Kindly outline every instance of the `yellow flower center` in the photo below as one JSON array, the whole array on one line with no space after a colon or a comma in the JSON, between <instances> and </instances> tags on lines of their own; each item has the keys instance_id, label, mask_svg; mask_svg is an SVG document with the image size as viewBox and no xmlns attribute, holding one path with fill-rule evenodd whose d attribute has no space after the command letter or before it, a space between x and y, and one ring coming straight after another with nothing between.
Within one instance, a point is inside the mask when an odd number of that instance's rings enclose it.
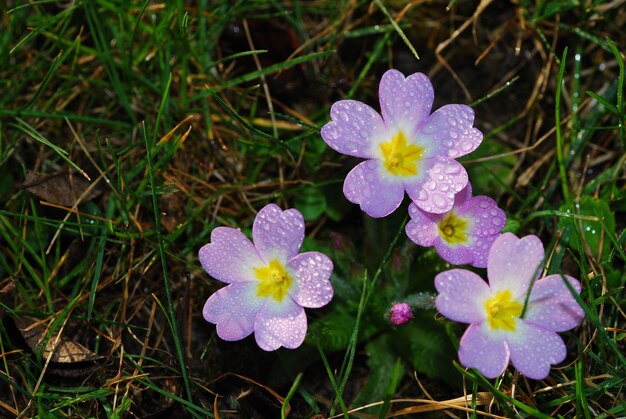
<instances>
[{"instance_id":1,"label":"yellow flower center","mask_svg":"<svg viewBox=\"0 0 626 419\"><path fill-rule=\"evenodd\" d=\"M467 233L468 221L455 215L454 213L448 213L438 224L440 234L444 241L449 244L458 244L467 242Z\"/></svg>"},{"instance_id":2,"label":"yellow flower center","mask_svg":"<svg viewBox=\"0 0 626 419\"><path fill-rule=\"evenodd\" d=\"M273 297L276 301L281 302L286 295L293 281L292 277L288 274L283 266L275 259L270 262L268 266L254 269L257 278L260 282L257 288L257 296L262 297Z\"/></svg>"},{"instance_id":3,"label":"yellow flower center","mask_svg":"<svg viewBox=\"0 0 626 419\"><path fill-rule=\"evenodd\" d=\"M411 176L417 174L417 167L424 150L423 148L413 144L408 144L405 134L402 131L398 131L391 141L380 144L384 160L384 166L393 176Z\"/></svg>"},{"instance_id":4,"label":"yellow flower center","mask_svg":"<svg viewBox=\"0 0 626 419\"><path fill-rule=\"evenodd\" d=\"M486 301L485 304L485 308L487 316L487 321L492 330L499 329L503 329L507 331L515 331L516 323L516 319L522 314L522 305L513 299L509 290L505 290L500 292Z\"/></svg>"}]
</instances>

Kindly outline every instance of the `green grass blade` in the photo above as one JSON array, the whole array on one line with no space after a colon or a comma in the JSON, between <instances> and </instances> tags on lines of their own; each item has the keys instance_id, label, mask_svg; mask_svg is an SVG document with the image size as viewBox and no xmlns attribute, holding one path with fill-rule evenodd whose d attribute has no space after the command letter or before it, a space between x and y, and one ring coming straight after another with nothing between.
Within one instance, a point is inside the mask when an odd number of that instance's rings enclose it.
<instances>
[{"instance_id":1,"label":"green grass blade","mask_svg":"<svg viewBox=\"0 0 626 419\"><path fill-rule=\"evenodd\" d=\"M167 262L162 234L160 224L160 214L158 204L155 179L153 169L152 145L151 145L145 128L145 124L142 124L143 128L143 133L146 149L148 169L148 175L151 189L152 203L154 214L155 227L157 238L157 244L162 267L164 288L167 302L167 316L170 323L172 335L175 344L176 354L184 384L188 401L193 404L193 397L191 391L190 383L186 367L185 359L178 330L174 303L171 292L168 275ZM165 90L163 96L166 96L169 91Z\"/></svg>"},{"instance_id":2,"label":"green grass blade","mask_svg":"<svg viewBox=\"0 0 626 419\"><path fill-rule=\"evenodd\" d=\"M369 72L374 64L378 59L383 51L384 47L387 43L389 41L391 32L387 32L386 34L377 41L372 52L368 58L366 63L361 70L355 80L347 95L348 98L354 97L353 96L360 86L362 82L365 77Z\"/></svg>"},{"instance_id":3,"label":"green grass blade","mask_svg":"<svg viewBox=\"0 0 626 419\"><path fill-rule=\"evenodd\" d=\"M584 368L582 358L579 358L574 365L575 369L576 385L576 417L584 417L588 419L591 417L589 413L589 407L587 401L586 395L584 389L585 380L584 379Z\"/></svg>"},{"instance_id":4,"label":"green grass blade","mask_svg":"<svg viewBox=\"0 0 626 419\"><path fill-rule=\"evenodd\" d=\"M68 152L62 148L54 144L37 131L37 130L26 122L19 118L15 118L19 124L13 125L35 140L47 146L52 149L55 153L87 179L91 180L85 171L81 168L68 157Z\"/></svg>"},{"instance_id":5,"label":"green grass blade","mask_svg":"<svg viewBox=\"0 0 626 419\"><path fill-rule=\"evenodd\" d=\"M566 47L561 58L559 72L556 83L555 102L555 117L556 139L556 153L563 195L566 202L570 202L569 191L569 183L564 160L563 149L563 138L561 130L560 103L561 105L561 87L562 87L568 49Z\"/></svg>"},{"instance_id":6,"label":"green grass blade","mask_svg":"<svg viewBox=\"0 0 626 419\"><path fill-rule=\"evenodd\" d=\"M609 38L607 38L607 42L616 59L619 67L617 97L617 106L618 112L617 114L619 131L623 149L626 149L626 124L625 120L626 110L624 107L623 97L624 91L624 84L625 70L624 61L621 53L613 41Z\"/></svg>"},{"instance_id":7,"label":"green grass blade","mask_svg":"<svg viewBox=\"0 0 626 419\"><path fill-rule=\"evenodd\" d=\"M218 92L224 89L236 86L243 83L254 80L263 76L296 66L300 64L315 60L320 59L335 53L335 51L330 50L326 51L323 51L311 53L301 56L296 57L288 61L270 65L259 70L248 73L242 76L221 82L220 85L213 88L213 92Z\"/></svg>"},{"instance_id":8,"label":"green grass blade","mask_svg":"<svg viewBox=\"0 0 626 419\"><path fill-rule=\"evenodd\" d=\"M286 408L289 404L289 402L296 392L303 376L303 373L299 373L293 383L290 389L281 406L281 419L285 419L286 417Z\"/></svg>"},{"instance_id":9,"label":"green grass blade","mask_svg":"<svg viewBox=\"0 0 626 419\"><path fill-rule=\"evenodd\" d=\"M114 90L119 99L119 103L134 124L136 124L136 119L135 114L130 106L130 101L128 97L126 89L122 82L117 69L117 65L113 60L109 46L109 42L108 38L105 34L102 26L102 22L107 22L102 20L100 14L96 9L98 2L97 0L85 0L83 3L87 23L90 28L98 52L98 56L104 67Z\"/></svg>"},{"instance_id":10,"label":"green grass blade","mask_svg":"<svg viewBox=\"0 0 626 419\"><path fill-rule=\"evenodd\" d=\"M343 414L346 419L349 419L348 410L343 399L342 392L338 386L335 375L331 367L323 350L318 342L315 342L322 361L325 367L333 389L335 393L336 400L339 404L342 410ZM334 405L330 411L329 416L332 416L334 413Z\"/></svg>"},{"instance_id":11,"label":"green grass blade","mask_svg":"<svg viewBox=\"0 0 626 419\"><path fill-rule=\"evenodd\" d=\"M420 59L417 52L412 44L407 37L402 29L391 15L390 13L381 0L375 0L375 3L387 18L400 37L404 42L415 57L418 61Z\"/></svg>"}]
</instances>

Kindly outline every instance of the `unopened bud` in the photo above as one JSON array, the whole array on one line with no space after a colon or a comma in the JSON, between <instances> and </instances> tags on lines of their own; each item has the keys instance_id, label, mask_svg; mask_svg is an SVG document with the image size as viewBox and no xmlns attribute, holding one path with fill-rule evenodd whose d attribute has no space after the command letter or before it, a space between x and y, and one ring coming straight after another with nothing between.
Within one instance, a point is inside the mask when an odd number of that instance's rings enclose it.
<instances>
[{"instance_id":1,"label":"unopened bud","mask_svg":"<svg viewBox=\"0 0 626 419\"><path fill-rule=\"evenodd\" d=\"M391 308L388 314L391 323L397 326L403 325L409 322L413 317L411 310L411 305L404 303L395 303Z\"/></svg>"}]
</instances>

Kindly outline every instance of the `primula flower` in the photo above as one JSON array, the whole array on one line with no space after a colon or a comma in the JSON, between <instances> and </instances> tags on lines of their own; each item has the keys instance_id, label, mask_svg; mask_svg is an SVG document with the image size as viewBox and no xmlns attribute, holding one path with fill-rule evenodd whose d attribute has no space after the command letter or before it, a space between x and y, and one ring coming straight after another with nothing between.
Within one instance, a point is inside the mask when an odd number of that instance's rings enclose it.
<instances>
[{"instance_id":1,"label":"primula flower","mask_svg":"<svg viewBox=\"0 0 626 419\"><path fill-rule=\"evenodd\" d=\"M544 256L543 246L538 237L531 235L520 239L510 233L503 233L493 244L489 253L487 269L489 284L473 272L460 269L454 269L438 274L435 279L435 286L439 293L436 299L436 307L443 315L452 320L470 324L461 339L459 347L459 358L462 365L469 368L475 368L488 378L495 378L504 372L510 360L515 368L524 375L533 379L543 379L547 377L552 365L562 362L566 356L566 348L562 338L556 333L574 328L582 321L584 314L565 283L564 278L578 294L581 289L579 281L567 275L550 275L538 281ZM528 292L530 293L524 314L524 306Z\"/></svg>"},{"instance_id":2,"label":"primula flower","mask_svg":"<svg viewBox=\"0 0 626 419\"><path fill-rule=\"evenodd\" d=\"M405 324L409 322L413 318L413 314L411 310L411 306L406 303L396 303L392 305L392 306L388 314L388 316L392 324L396 326L400 326Z\"/></svg>"},{"instance_id":3,"label":"primula flower","mask_svg":"<svg viewBox=\"0 0 626 419\"><path fill-rule=\"evenodd\" d=\"M229 341L240 340L254 332L257 344L266 351L276 350L280 347L295 348L302 344L307 330L307 321L304 308L316 308L326 305L334 294L329 280L333 267L331 260L320 252L298 253L304 238L304 220L300 212L294 209L283 211L276 205L270 204L260 210L254 221L252 232L254 245L238 228L218 227L211 232L211 242L200 249L199 258L203 267L212 277L228 284L209 297L203 308L203 315L206 320L217 325L217 333L220 338Z\"/></svg>"},{"instance_id":4,"label":"primula flower","mask_svg":"<svg viewBox=\"0 0 626 419\"><path fill-rule=\"evenodd\" d=\"M356 166L346 177L343 190L347 200L360 205L362 210L372 217L383 217L394 211L402 202L405 190L418 207L425 211L433 213L444 213L452 208L455 194L463 189L468 181L467 171L455 159L475 150L482 141L482 133L472 126L474 119L474 112L469 106L453 104L444 106L430 114L435 92L427 76L421 73L415 73L406 78L398 70L388 70L381 78L379 93L382 116L369 106L356 100L341 100L332 105L330 115L332 120L321 129L321 136L330 147L341 153L367 159Z\"/></svg>"},{"instance_id":5,"label":"primula flower","mask_svg":"<svg viewBox=\"0 0 626 419\"><path fill-rule=\"evenodd\" d=\"M472 196L471 184L469 182L465 189L456 195L453 208L448 212L441 214L426 213L414 204L409 204L409 212L411 219L407 224L405 230L409 238L418 245L427 247L433 246L444 260L452 264L470 264L477 267L486 267L490 247L499 235L506 221L506 215L497 205L494 200L486 196Z\"/></svg>"}]
</instances>

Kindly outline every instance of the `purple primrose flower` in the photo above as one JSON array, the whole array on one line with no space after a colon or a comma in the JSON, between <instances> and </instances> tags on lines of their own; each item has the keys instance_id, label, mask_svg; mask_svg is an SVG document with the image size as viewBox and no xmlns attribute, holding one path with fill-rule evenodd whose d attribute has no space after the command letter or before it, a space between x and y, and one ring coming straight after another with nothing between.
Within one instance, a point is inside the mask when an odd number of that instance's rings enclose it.
<instances>
[{"instance_id":1,"label":"purple primrose flower","mask_svg":"<svg viewBox=\"0 0 626 419\"><path fill-rule=\"evenodd\" d=\"M456 195L453 207L450 211L442 214L434 214L423 211L413 203L409 205L409 212L411 219L407 224L405 230L409 238L418 245L427 247L434 246L441 257L450 264L470 264L474 266L483 268L487 266L487 257L492 244L500 234L506 220L505 212L499 208L494 200L486 196L472 196L471 184L469 182L465 189Z\"/></svg>"},{"instance_id":2,"label":"purple primrose flower","mask_svg":"<svg viewBox=\"0 0 626 419\"><path fill-rule=\"evenodd\" d=\"M254 220L252 232L254 245L238 228L218 227L211 232L211 242L200 249L199 260L209 275L228 284L209 297L203 308L203 315L206 320L217 325L217 333L220 338L230 341L243 339L254 332L257 344L266 351L276 350L280 347L295 348L302 344L307 330L307 321L304 308L316 308L326 305L334 294L329 280L333 267L331 260L320 252L298 253L304 238L304 221L300 212L294 209L282 211L277 205L269 204L260 211Z\"/></svg>"},{"instance_id":3,"label":"purple primrose flower","mask_svg":"<svg viewBox=\"0 0 626 419\"><path fill-rule=\"evenodd\" d=\"M481 132L473 127L474 111L468 106L455 104L444 106L430 114L435 92L427 75L416 73L405 78L398 70L388 70L381 78L379 93L382 116L369 106L361 102L353 100L341 100L332 105L330 115L332 120L321 129L321 136L330 147L341 153L366 159L355 167L346 177L343 190L347 200L359 205L364 212L373 217L383 217L394 211L402 202L405 190L416 205L422 210L433 213L444 213L452 208L455 194L463 189L468 181L467 171L454 159L469 153L478 147L483 137Z\"/></svg>"},{"instance_id":4,"label":"purple primrose flower","mask_svg":"<svg viewBox=\"0 0 626 419\"><path fill-rule=\"evenodd\" d=\"M566 358L566 348L562 338L556 333L572 329L582 322L584 313L566 285L565 278L577 293L582 289L578 280L566 275L552 275L539 279L544 256L543 246L538 237L531 235L520 239L511 233L503 233L493 244L489 253L487 269L489 284L473 272L460 269L454 269L438 274L435 279L435 286L439 293L436 299L436 307L443 315L452 320L470 324L460 341L459 356L461 364L468 368L475 368L488 378L495 378L504 372L510 360L515 368L525 376L534 379L547 378L551 365L561 363ZM529 294L527 306L523 313L527 294Z\"/></svg>"},{"instance_id":5,"label":"purple primrose flower","mask_svg":"<svg viewBox=\"0 0 626 419\"><path fill-rule=\"evenodd\" d=\"M414 317L409 304L405 303L394 303L389 311L388 316L392 324L396 326L400 326L405 324L409 322Z\"/></svg>"}]
</instances>

